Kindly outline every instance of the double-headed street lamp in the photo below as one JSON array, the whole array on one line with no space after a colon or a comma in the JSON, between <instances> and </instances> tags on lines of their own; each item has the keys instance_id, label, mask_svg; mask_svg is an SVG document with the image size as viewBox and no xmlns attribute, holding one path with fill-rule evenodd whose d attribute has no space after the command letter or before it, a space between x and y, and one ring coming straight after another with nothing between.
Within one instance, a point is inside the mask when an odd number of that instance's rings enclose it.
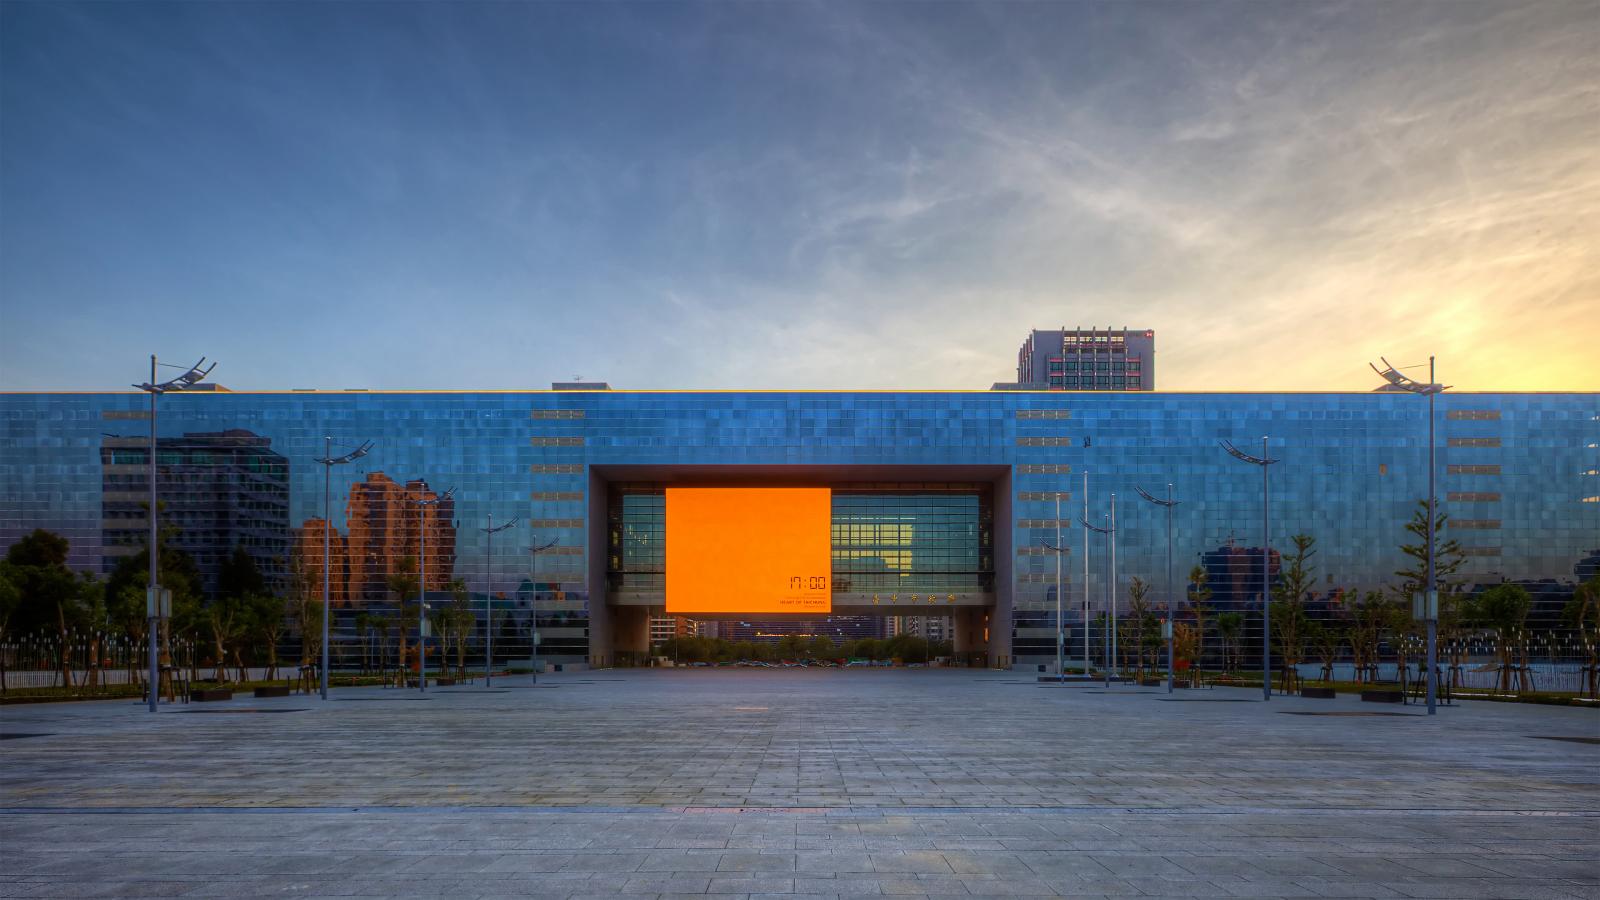
<instances>
[{"instance_id":1,"label":"double-headed street lamp","mask_svg":"<svg viewBox=\"0 0 1600 900\"><path fill-rule=\"evenodd\" d=\"M1115 664L1116 642L1116 625L1115 612L1117 599L1116 592L1116 493L1110 493L1110 502L1109 526L1104 528L1091 525L1086 516L1079 520L1086 530L1108 535L1110 543L1107 616L1107 624L1105 640L1106 666L1104 676L1105 687L1110 688L1111 668Z\"/></svg>"},{"instance_id":2,"label":"double-headed street lamp","mask_svg":"<svg viewBox=\"0 0 1600 900\"><path fill-rule=\"evenodd\" d=\"M1174 689L1175 673L1175 622L1174 618L1175 602L1173 560L1173 508L1181 502L1173 498L1173 484L1167 483L1167 498L1163 500L1155 497L1140 487L1135 488L1141 497L1150 502L1165 509L1167 532L1167 622L1166 629L1169 676L1167 682L1167 692L1172 693Z\"/></svg>"},{"instance_id":3,"label":"double-headed street lamp","mask_svg":"<svg viewBox=\"0 0 1600 900\"><path fill-rule=\"evenodd\" d=\"M149 492L148 538L149 568L147 596L148 670L148 710L153 713L157 711L159 688L159 661L157 645L161 619L170 611L163 609L161 589L158 582L157 473L157 398L160 394L182 392L198 384L215 368L216 362L207 367L205 357L178 377L162 383L156 383L158 360L153 354L150 358L150 381L133 386L149 394L150 402L150 431L148 468Z\"/></svg>"},{"instance_id":4,"label":"double-headed street lamp","mask_svg":"<svg viewBox=\"0 0 1600 900\"><path fill-rule=\"evenodd\" d=\"M1268 468L1279 461L1269 457L1269 436L1262 436L1262 455L1258 457L1244 453L1227 440L1220 440L1219 444L1234 458L1261 467L1263 482L1263 527L1262 550L1263 580L1262 588L1263 620L1262 659L1263 699L1269 702L1271 697L1270 620L1270 502Z\"/></svg>"},{"instance_id":5,"label":"double-headed street lamp","mask_svg":"<svg viewBox=\"0 0 1600 900\"><path fill-rule=\"evenodd\" d=\"M1436 509L1435 416L1435 397L1449 387L1435 382L1434 357L1429 357L1429 383L1423 384L1402 374L1382 356L1385 369L1369 364L1382 377L1397 389L1428 397L1428 468L1426 576L1423 586L1422 615L1425 621L1427 640L1427 663L1426 686L1428 715L1436 714L1436 687L1438 595L1436 581L1435 538Z\"/></svg>"},{"instance_id":6,"label":"double-headed street lamp","mask_svg":"<svg viewBox=\"0 0 1600 900\"><path fill-rule=\"evenodd\" d=\"M520 518L516 517L498 527L494 523L493 516L490 512L487 517L487 527L478 529L486 534L485 574L486 592L485 608L486 612L485 686L492 685L493 654L493 579L492 568L493 564L492 541L494 534L514 527L520 522Z\"/></svg>"},{"instance_id":7,"label":"double-headed street lamp","mask_svg":"<svg viewBox=\"0 0 1600 900\"><path fill-rule=\"evenodd\" d=\"M559 542L559 538L553 538L540 545L536 540L530 548L531 560L530 579L532 585L531 616L532 620L531 653L532 683L537 685L539 636L538 613L538 602L537 563L539 554L553 549Z\"/></svg>"},{"instance_id":8,"label":"double-headed street lamp","mask_svg":"<svg viewBox=\"0 0 1600 900\"><path fill-rule=\"evenodd\" d=\"M331 436L325 436L325 456L316 460L325 470L324 513L324 555L322 635L319 684L321 700L327 701L328 695L330 652L331 564L331 470L333 466L348 464L367 455L375 444L369 439L355 449L340 457L334 457L331 452Z\"/></svg>"},{"instance_id":9,"label":"double-headed street lamp","mask_svg":"<svg viewBox=\"0 0 1600 900\"><path fill-rule=\"evenodd\" d=\"M453 487L430 499L420 497L415 501L419 508L419 621L418 644L419 666L419 692L426 692L426 639L429 624L427 619L428 609L426 598L427 585L426 578L426 535L427 531L426 512L428 507L442 504L453 496L455 488Z\"/></svg>"}]
</instances>

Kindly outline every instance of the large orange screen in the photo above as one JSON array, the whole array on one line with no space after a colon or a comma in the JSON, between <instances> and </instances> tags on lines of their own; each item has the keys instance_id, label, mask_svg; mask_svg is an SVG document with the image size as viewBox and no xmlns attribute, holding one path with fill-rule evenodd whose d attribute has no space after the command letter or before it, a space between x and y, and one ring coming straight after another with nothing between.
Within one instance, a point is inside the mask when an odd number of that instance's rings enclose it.
<instances>
[{"instance_id":1,"label":"large orange screen","mask_svg":"<svg viewBox=\"0 0 1600 900\"><path fill-rule=\"evenodd\" d=\"M827 488L666 488L666 612L674 614L713 613L831 613L831 491Z\"/></svg>"}]
</instances>

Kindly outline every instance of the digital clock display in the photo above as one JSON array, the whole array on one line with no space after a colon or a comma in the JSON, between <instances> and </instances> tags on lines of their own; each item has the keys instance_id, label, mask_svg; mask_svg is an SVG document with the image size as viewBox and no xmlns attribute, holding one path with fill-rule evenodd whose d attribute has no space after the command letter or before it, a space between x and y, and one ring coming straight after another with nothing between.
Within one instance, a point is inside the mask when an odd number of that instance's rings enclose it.
<instances>
[{"instance_id":1,"label":"digital clock display","mask_svg":"<svg viewBox=\"0 0 1600 900\"><path fill-rule=\"evenodd\" d=\"M666 612L670 614L831 613L831 491L826 488L667 488L666 493Z\"/></svg>"}]
</instances>

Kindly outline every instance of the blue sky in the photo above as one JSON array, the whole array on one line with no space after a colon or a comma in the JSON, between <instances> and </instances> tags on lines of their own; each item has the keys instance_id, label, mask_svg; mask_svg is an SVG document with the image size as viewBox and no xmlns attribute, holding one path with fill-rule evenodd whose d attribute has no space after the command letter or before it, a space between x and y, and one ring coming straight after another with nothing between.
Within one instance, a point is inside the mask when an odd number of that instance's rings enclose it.
<instances>
[{"instance_id":1,"label":"blue sky","mask_svg":"<svg viewBox=\"0 0 1600 900\"><path fill-rule=\"evenodd\" d=\"M1472 389L1600 389L1600 16L1592 3L1218 4L579 4L275 3L39 5L0 3L0 387L115 389L141 377L146 357L221 359L216 379L234 388L535 388L579 374L629 388L981 388L1011 377L1025 330L1064 324L1156 328L1162 389L1367 389L1369 358L1412 364L1438 353L1444 381Z\"/></svg>"}]
</instances>

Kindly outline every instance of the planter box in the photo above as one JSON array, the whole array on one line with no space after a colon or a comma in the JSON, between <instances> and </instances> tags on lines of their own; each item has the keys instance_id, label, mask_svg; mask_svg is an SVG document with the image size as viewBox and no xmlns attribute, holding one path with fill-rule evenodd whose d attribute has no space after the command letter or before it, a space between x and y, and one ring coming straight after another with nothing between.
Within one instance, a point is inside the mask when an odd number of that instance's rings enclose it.
<instances>
[{"instance_id":1,"label":"planter box","mask_svg":"<svg viewBox=\"0 0 1600 900\"><path fill-rule=\"evenodd\" d=\"M197 688L190 691L190 699L194 702L224 701L233 699L233 690L225 688Z\"/></svg>"},{"instance_id":2,"label":"planter box","mask_svg":"<svg viewBox=\"0 0 1600 900\"><path fill-rule=\"evenodd\" d=\"M1336 690L1331 687L1312 687L1308 686L1301 689L1300 693L1301 697L1323 699L1336 699Z\"/></svg>"},{"instance_id":3,"label":"planter box","mask_svg":"<svg viewBox=\"0 0 1600 900\"><path fill-rule=\"evenodd\" d=\"M283 697L288 697L291 693L291 689L287 686L262 686L254 689L254 696L258 698Z\"/></svg>"},{"instance_id":4,"label":"planter box","mask_svg":"<svg viewBox=\"0 0 1600 900\"><path fill-rule=\"evenodd\" d=\"M1165 679L1158 677L1147 677L1140 680L1140 685L1148 687L1157 687L1165 685Z\"/></svg>"},{"instance_id":5,"label":"planter box","mask_svg":"<svg viewBox=\"0 0 1600 900\"><path fill-rule=\"evenodd\" d=\"M455 686L458 681L454 678L438 678L433 680L433 683L437 686Z\"/></svg>"},{"instance_id":6,"label":"planter box","mask_svg":"<svg viewBox=\"0 0 1600 900\"><path fill-rule=\"evenodd\" d=\"M1365 702L1386 703L1398 704L1403 702L1404 696L1402 692L1398 690L1376 689L1369 689L1361 691L1361 700Z\"/></svg>"}]
</instances>

